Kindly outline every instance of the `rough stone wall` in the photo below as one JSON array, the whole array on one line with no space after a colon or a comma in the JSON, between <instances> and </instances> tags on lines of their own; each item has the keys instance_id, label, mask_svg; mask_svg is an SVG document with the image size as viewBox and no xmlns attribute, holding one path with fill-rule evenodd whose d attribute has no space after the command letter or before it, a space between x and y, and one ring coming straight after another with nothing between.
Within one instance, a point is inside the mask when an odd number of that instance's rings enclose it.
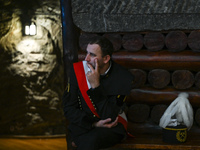
<instances>
[{"instance_id":1,"label":"rough stone wall","mask_svg":"<svg viewBox=\"0 0 200 150\"><path fill-rule=\"evenodd\" d=\"M62 50L62 39L60 9L59 0L45 1L17 0L19 1L12 0L8 1L0 1L0 79L0 135L48 135L61 134L65 133L65 121L62 110L61 99L64 90L63 83L63 73ZM37 34L34 36L24 36L23 31L24 27L23 20L28 21L33 21L37 26Z\"/></svg>"},{"instance_id":2,"label":"rough stone wall","mask_svg":"<svg viewBox=\"0 0 200 150\"><path fill-rule=\"evenodd\" d=\"M155 31L159 31L175 29L181 29L185 30L190 29L199 29L200 19L199 20L200 4L200 0L153 0L106 0L105 1L99 0L92 1L90 0L72 0L72 11L75 24L82 30L86 32L126 32L143 31L150 30Z\"/></svg>"}]
</instances>

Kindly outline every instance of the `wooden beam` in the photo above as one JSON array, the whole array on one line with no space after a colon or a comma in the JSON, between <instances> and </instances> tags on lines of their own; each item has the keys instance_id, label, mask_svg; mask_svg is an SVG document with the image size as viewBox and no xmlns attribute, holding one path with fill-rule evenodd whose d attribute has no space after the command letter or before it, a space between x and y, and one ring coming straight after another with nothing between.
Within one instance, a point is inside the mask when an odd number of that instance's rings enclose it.
<instances>
[{"instance_id":1,"label":"wooden beam","mask_svg":"<svg viewBox=\"0 0 200 150\"><path fill-rule=\"evenodd\" d=\"M151 52L143 50L136 52L131 52L123 51L115 52L112 57L114 61L115 61L125 67L131 69L141 69L145 70L160 69L165 69L170 71L181 70L181 69L193 71L199 71L200 61L200 53L194 52L187 50L180 52L177 53L164 50L156 52ZM86 52L80 51L79 52L79 60L83 60L85 57Z\"/></svg>"}]
</instances>

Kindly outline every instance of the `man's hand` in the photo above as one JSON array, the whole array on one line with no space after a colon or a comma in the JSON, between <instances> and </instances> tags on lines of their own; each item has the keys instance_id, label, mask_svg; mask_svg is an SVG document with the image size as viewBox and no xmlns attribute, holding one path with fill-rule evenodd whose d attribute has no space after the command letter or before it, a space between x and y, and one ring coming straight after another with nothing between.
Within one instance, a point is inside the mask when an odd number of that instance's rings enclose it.
<instances>
[{"instance_id":1,"label":"man's hand","mask_svg":"<svg viewBox=\"0 0 200 150\"><path fill-rule=\"evenodd\" d=\"M111 122L110 123L111 119L112 118L108 118L104 120L99 120L99 121L94 123L93 126L96 127L101 127L110 128L115 127L118 123L118 116L115 121Z\"/></svg>"},{"instance_id":2,"label":"man's hand","mask_svg":"<svg viewBox=\"0 0 200 150\"><path fill-rule=\"evenodd\" d=\"M100 85L100 81L99 80L100 76L99 67L97 59L95 59L95 69L91 66L93 65L87 64L91 71L86 74L89 82L92 88L95 88L99 86Z\"/></svg>"}]
</instances>

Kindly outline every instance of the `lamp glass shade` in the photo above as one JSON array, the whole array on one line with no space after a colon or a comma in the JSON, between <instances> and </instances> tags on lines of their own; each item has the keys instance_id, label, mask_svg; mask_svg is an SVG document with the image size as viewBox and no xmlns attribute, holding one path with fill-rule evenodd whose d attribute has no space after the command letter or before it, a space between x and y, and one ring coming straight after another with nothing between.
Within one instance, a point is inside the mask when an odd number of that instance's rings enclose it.
<instances>
[{"instance_id":1,"label":"lamp glass shade","mask_svg":"<svg viewBox=\"0 0 200 150\"><path fill-rule=\"evenodd\" d=\"M30 26L30 35L36 35L36 25L32 24Z\"/></svg>"},{"instance_id":2,"label":"lamp glass shade","mask_svg":"<svg viewBox=\"0 0 200 150\"><path fill-rule=\"evenodd\" d=\"M28 35L30 34L30 29L29 25L26 25L25 28L25 34Z\"/></svg>"}]
</instances>

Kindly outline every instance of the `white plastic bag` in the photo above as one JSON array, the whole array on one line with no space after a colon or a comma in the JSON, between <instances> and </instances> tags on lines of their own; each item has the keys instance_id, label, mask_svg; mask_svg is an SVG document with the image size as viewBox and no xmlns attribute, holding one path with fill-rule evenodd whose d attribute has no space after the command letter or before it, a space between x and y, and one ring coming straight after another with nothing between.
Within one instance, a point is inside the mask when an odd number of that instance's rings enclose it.
<instances>
[{"instance_id":1,"label":"white plastic bag","mask_svg":"<svg viewBox=\"0 0 200 150\"><path fill-rule=\"evenodd\" d=\"M187 126L188 130L190 129L193 123L193 110L191 105L188 99L188 93L180 93L176 99L171 103L164 113L160 120L160 122L159 126L163 128L165 128L167 126L176 126L180 124L183 124ZM171 118L174 117L176 118Z\"/></svg>"}]
</instances>

